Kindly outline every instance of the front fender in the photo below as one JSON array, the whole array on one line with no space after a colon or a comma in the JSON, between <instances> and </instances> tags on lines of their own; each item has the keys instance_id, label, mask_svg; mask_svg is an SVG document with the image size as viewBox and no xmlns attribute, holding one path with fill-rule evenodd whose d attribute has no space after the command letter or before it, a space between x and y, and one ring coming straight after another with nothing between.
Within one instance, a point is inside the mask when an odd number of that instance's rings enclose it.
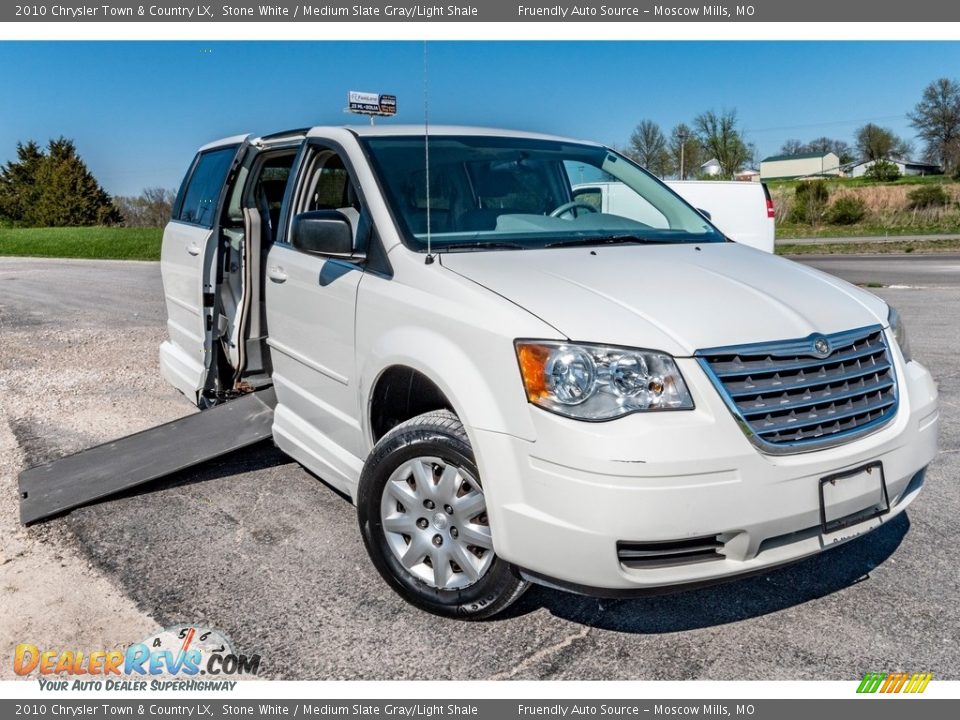
<instances>
[{"instance_id":1,"label":"front fender","mask_svg":"<svg viewBox=\"0 0 960 720\"><path fill-rule=\"evenodd\" d=\"M477 338L468 350L444 335L421 326L400 326L388 330L373 343L365 357L360 374L360 390L363 400L363 422L369 446L373 445L370 417L370 400L377 381L384 371L393 366L409 367L430 379L444 394L461 420L467 428L508 434L532 441L534 435L512 342L497 338Z\"/></svg>"}]
</instances>

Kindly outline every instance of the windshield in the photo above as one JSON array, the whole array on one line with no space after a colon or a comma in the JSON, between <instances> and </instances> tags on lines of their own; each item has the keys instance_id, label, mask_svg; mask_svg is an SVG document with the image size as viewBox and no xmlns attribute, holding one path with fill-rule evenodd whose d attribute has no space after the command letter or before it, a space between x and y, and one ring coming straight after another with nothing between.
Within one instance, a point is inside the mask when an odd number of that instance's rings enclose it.
<instances>
[{"instance_id":1,"label":"windshield","mask_svg":"<svg viewBox=\"0 0 960 720\"><path fill-rule=\"evenodd\" d=\"M429 138L430 173L427 179L424 136L397 136L365 138L364 144L406 244L416 250L426 250L428 225L433 247L436 251L505 248L527 248L614 243L651 243L722 242L726 238L701 215L655 178L624 157L604 147L564 142L509 137L436 135Z\"/></svg>"}]
</instances>

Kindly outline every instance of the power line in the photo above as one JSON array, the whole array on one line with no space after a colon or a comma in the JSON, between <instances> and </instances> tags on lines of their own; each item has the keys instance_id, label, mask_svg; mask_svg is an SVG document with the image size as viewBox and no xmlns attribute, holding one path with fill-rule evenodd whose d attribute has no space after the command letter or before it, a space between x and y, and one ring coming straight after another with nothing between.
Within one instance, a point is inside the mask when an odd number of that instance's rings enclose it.
<instances>
[{"instance_id":1,"label":"power line","mask_svg":"<svg viewBox=\"0 0 960 720\"><path fill-rule=\"evenodd\" d=\"M901 120L907 118L907 115L895 115L879 117L826 121L822 122L797 125L769 127L765 128L744 128L744 133L759 133L789 130L795 130L818 127L834 126L858 123L882 122L892 120Z\"/></svg>"}]
</instances>

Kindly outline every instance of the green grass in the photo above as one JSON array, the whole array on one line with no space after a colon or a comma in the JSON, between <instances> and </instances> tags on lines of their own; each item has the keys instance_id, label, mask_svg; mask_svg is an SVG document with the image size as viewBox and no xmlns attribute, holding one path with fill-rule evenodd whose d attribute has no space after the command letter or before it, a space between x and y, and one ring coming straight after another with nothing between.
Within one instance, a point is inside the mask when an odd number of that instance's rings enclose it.
<instances>
[{"instance_id":1,"label":"green grass","mask_svg":"<svg viewBox=\"0 0 960 720\"><path fill-rule=\"evenodd\" d=\"M776 248L776 255L833 254L887 254L953 252L960 251L960 238L917 241L863 242L830 243L822 244L778 244Z\"/></svg>"},{"instance_id":2,"label":"green grass","mask_svg":"<svg viewBox=\"0 0 960 720\"><path fill-rule=\"evenodd\" d=\"M77 228L12 228L0 227L0 256L21 256L94 259L159 260L162 236L162 228L87 227ZM940 239L936 240L840 243L830 243L817 245L778 243L776 250L778 255L940 252L960 251L960 239ZM778 239L801 236L838 236L916 234L939 232L950 232L950 229L922 230L915 228L899 228L900 232L862 226L837 227L827 226L812 232L808 227L798 226L795 235L791 235L789 226L777 229Z\"/></svg>"},{"instance_id":3,"label":"green grass","mask_svg":"<svg viewBox=\"0 0 960 720\"><path fill-rule=\"evenodd\" d=\"M12 228L0 227L0 256L21 256L100 259L149 260L159 260L163 229L157 228L92 227L60 228Z\"/></svg>"},{"instance_id":4,"label":"green grass","mask_svg":"<svg viewBox=\"0 0 960 720\"><path fill-rule=\"evenodd\" d=\"M831 190L842 188L893 185L941 185L959 182L948 175L929 175L927 176L903 176L894 181L882 182L862 177L856 178L848 177L844 178L830 177L824 177ZM794 188L801 183L809 181L801 180L770 180L765 182L769 189L782 188Z\"/></svg>"},{"instance_id":5,"label":"green grass","mask_svg":"<svg viewBox=\"0 0 960 720\"><path fill-rule=\"evenodd\" d=\"M865 223L850 225L820 225L815 227L808 225L785 223L778 224L776 228L777 239L809 238L818 237L893 237L906 235L911 236L949 234L960 234L960 227L955 223L948 222L939 224L893 225L878 225Z\"/></svg>"}]
</instances>

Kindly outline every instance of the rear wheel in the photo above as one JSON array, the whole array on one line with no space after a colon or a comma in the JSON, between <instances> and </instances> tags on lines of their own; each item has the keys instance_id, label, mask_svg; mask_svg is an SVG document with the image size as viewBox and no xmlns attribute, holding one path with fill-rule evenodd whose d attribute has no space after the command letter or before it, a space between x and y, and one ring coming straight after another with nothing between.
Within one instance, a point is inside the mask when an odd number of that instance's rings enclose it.
<instances>
[{"instance_id":1,"label":"rear wheel","mask_svg":"<svg viewBox=\"0 0 960 720\"><path fill-rule=\"evenodd\" d=\"M489 618L516 601L528 585L517 576L510 565L495 555L484 493L468 438L458 418L448 410L422 414L392 429L376 445L362 472L358 501L360 528L370 557L382 576L401 596L418 607L440 615L470 619Z\"/></svg>"}]
</instances>

